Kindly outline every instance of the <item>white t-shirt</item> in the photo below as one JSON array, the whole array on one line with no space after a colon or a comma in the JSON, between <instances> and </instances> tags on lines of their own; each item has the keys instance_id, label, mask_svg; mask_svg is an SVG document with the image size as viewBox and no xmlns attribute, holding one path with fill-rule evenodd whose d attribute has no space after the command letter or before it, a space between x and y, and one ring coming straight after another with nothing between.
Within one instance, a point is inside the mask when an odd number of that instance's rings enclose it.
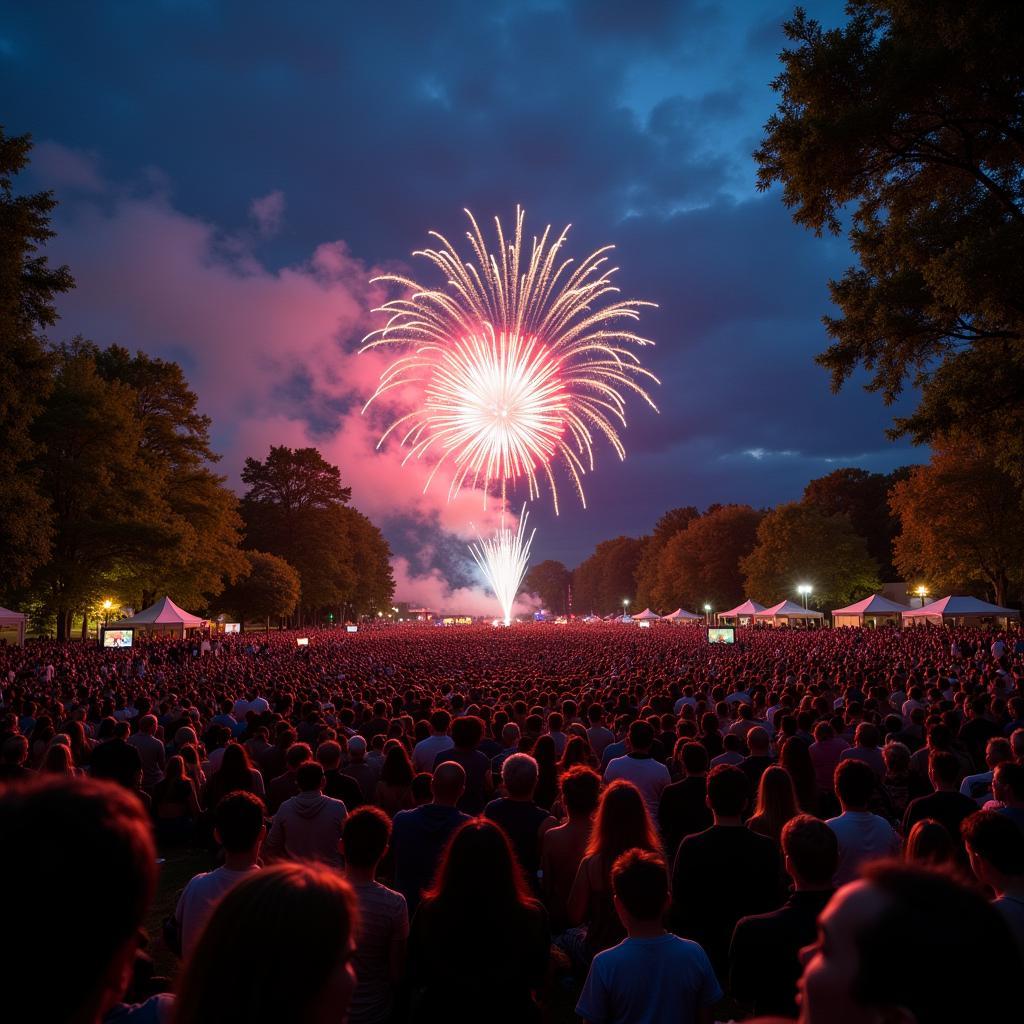
<instances>
[{"instance_id":1,"label":"white t-shirt","mask_svg":"<svg viewBox=\"0 0 1024 1024\"><path fill-rule=\"evenodd\" d=\"M438 753L452 749L454 744L450 736L444 735L430 735L416 744L413 751L412 764L414 772L418 774L426 772L433 773L435 760Z\"/></svg>"},{"instance_id":2,"label":"white t-shirt","mask_svg":"<svg viewBox=\"0 0 1024 1024\"><path fill-rule=\"evenodd\" d=\"M181 929L183 959L187 958L217 904L230 888L254 871L259 870L258 864L248 869L239 871L221 867L210 872L197 875L187 884L177 904L175 915Z\"/></svg>"},{"instance_id":3,"label":"white t-shirt","mask_svg":"<svg viewBox=\"0 0 1024 1024\"><path fill-rule=\"evenodd\" d=\"M671 781L668 769L662 764L650 756L637 757L630 754L610 760L604 773L604 780L609 783L618 779L624 779L633 783L639 790L652 814L656 814L661 793Z\"/></svg>"},{"instance_id":4,"label":"white t-shirt","mask_svg":"<svg viewBox=\"0 0 1024 1024\"><path fill-rule=\"evenodd\" d=\"M898 836L885 819L870 812L848 811L825 822L837 836L839 848L839 861L834 880L837 887L854 880L862 864L875 860L899 854L901 844Z\"/></svg>"}]
</instances>

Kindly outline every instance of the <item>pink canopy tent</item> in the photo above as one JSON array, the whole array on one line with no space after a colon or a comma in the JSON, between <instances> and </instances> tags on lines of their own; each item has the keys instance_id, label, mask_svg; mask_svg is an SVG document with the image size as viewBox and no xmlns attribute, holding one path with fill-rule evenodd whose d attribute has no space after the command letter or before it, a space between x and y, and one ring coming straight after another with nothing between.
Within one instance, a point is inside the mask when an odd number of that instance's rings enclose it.
<instances>
[{"instance_id":1,"label":"pink canopy tent","mask_svg":"<svg viewBox=\"0 0 1024 1024\"><path fill-rule=\"evenodd\" d=\"M1005 608L968 596L954 596L950 595L918 608L913 608L902 612L903 625L932 624L980 624L986 619L1003 620L1007 624L1012 620L1020 621L1020 612L1015 609Z\"/></svg>"},{"instance_id":2,"label":"pink canopy tent","mask_svg":"<svg viewBox=\"0 0 1024 1024\"><path fill-rule=\"evenodd\" d=\"M798 622L808 626L811 621L820 621L824 619L823 613L812 609L808 609L790 600L785 600L775 605L756 613L754 617L757 622L770 622L774 625L787 624Z\"/></svg>"},{"instance_id":3,"label":"pink canopy tent","mask_svg":"<svg viewBox=\"0 0 1024 1024\"><path fill-rule=\"evenodd\" d=\"M19 647L24 645L26 622L26 616L22 613L0 607L0 630L5 630L9 629L17 632Z\"/></svg>"},{"instance_id":4,"label":"pink canopy tent","mask_svg":"<svg viewBox=\"0 0 1024 1024\"><path fill-rule=\"evenodd\" d=\"M901 615L909 610L908 606L892 601L880 594L874 594L860 601L840 609L832 610L833 624L838 627L847 626L862 626L869 623L873 625L886 624L899 624Z\"/></svg>"},{"instance_id":5,"label":"pink canopy tent","mask_svg":"<svg viewBox=\"0 0 1024 1024\"><path fill-rule=\"evenodd\" d=\"M736 620L737 624L741 623L745 620L749 623L753 621L753 616L758 613L764 611L764 606L753 600L748 599L741 604L730 610L716 614L716 621L720 621Z\"/></svg>"},{"instance_id":6,"label":"pink canopy tent","mask_svg":"<svg viewBox=\"0 0 1024 1024\"><path fill-rule=\"evenodd\" d=\"M114 629L134 629L161 632L178 632L182 637L187 629L200 628L205 625L206 620L185 611L175 604L169 597L165 596L149 607L130 617L108 623L105 628Z\"/></svg>"}]
</instances>

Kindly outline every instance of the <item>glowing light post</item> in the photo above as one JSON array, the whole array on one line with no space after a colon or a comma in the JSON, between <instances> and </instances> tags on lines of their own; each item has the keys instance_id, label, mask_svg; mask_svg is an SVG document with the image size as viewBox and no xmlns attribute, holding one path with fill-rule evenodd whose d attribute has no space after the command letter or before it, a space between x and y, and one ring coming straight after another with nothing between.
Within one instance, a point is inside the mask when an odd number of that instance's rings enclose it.
<instances>
[{"instance_id":1,"label":"glowing light post","mask_svg":"<svg viewBox=\"0 0 1024 1024\"><path fill-rule=\"evenodd\" d=\"M624 598L622 604L623 602L623 618L627 617L628 611L628 607L630 602L628 598Z\"/></svg>"},{"instance_id":2,"label":"glowing light post","mask_svg":"<svg viewBox=\"0 0 1024 1024\"><path fill-rule=\"evenodd\" d=\"M512 608L529 565L530 549L536 529L526 536L526 523L529 515L524 505L517 530L506 527L503 522L492 538L485 540L478 534L478 541L469 545L471 554L484 575L500 604L505 626L511 625Z\"/></svg>"},{"instance_id":3,"label":"glowing light post","mask_svg":"<svg viewBox=\"0 0 1024 1024\"><path fill-rule=\"evenodd\" d=\"M812 587L808 584L800 584L797 588L798 593L801 595L803 602L804 609L808 610L808 600L809 596L812 592Z\"/></svg>"},{"instance_id":4,"label":"glowing light post","mask_svg":"<svg viewBox=\"0 0 1024 1024\"><path fill-rule=\"evenodd\" d=\"M711 626L711 618L712 606L708 603L703 604L703 609L705 613L706 621L706 625Z\"/></svg>"},{"instance_id":5,"label":"glowing light post","mask_svg":"<svg viewBox=\"0 0 1024 1024\"><path fill-rule=\"evenodd\" d=\"M924 607L929 592L927 586L921 585L917 587L915 592L920 600L920 606Z\"/></svg>"},{"instance_id":6,"label":"glowing light post","mask_svg":"<svg viewBox=\"0 0 1024 1024\"><path fill-rule=\"evenodd\" d=\"M104 614L104 626L107 625L109 618L109 613L113 606L112 600L108 598L102 602L102 606Z\"/></svg>"}]
</instances>

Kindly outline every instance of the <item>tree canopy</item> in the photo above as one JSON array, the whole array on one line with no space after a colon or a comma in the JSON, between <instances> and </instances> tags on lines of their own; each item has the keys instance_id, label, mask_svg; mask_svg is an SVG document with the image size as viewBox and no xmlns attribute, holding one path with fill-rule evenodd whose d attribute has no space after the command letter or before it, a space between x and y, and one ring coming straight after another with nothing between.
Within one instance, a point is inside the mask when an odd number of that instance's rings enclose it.
<instances>
[{"instance_id":1,"label":"tree canopy","mask_svg":"<svg viewBox=\"0 0 1024 1024\"><path fill-rule=\"evenodd\" d=\"M563 563L555 560L546 560L530 568L524 580L523 589L528 592L538 594L545 609L556 615L565 615L568 610L569 590L573 576Z\"/></svg>"},{"instance_id":2,"label":"tree canopy","mask_svg":"<svg viewBox=\"0 0 1024 1024\"><path fill-rule=\"evenodd\" d=\"M573 574L574 610L579 614L598 612L604 614L623 609L623 600L629 600L635 609L636 589L635 574L642 552L643 542L638 539L621 536L598 544L594 553L579 566Z\"/></svg>"}]
</instances>

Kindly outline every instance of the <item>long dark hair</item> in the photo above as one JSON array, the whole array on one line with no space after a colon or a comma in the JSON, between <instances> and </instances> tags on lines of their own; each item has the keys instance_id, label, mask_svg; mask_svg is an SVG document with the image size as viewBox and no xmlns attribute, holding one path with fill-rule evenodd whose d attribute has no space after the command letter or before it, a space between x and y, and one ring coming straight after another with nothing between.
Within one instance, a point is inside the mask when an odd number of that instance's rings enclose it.
<instances>
[{"instance_id":1,"label":"long dark hair","mask_svg":"<svg viewBox=\"0 0 1024 1024\"><path fill-rule=\"evenodd\" d=\"M612 866L617 857L631 849L637 848L661 855L662 849L642 795L633 783L621 779L613 782L604 790L599 803L586 852L588 856L599 856L606 873L610 872Z\"/></svg>"},{"instance_id":2,"label":"long dark hair","mask_svg":"<svg viewBox=\"0 0 1024 1024\"><path fill-rule=\"evenodd\" d=\"M407 786L411 785L414 774L407 753L400 742L393 741L386 752L383 765L381 770L380 781L395 786Z\"/></svg>"}]
</instances>

